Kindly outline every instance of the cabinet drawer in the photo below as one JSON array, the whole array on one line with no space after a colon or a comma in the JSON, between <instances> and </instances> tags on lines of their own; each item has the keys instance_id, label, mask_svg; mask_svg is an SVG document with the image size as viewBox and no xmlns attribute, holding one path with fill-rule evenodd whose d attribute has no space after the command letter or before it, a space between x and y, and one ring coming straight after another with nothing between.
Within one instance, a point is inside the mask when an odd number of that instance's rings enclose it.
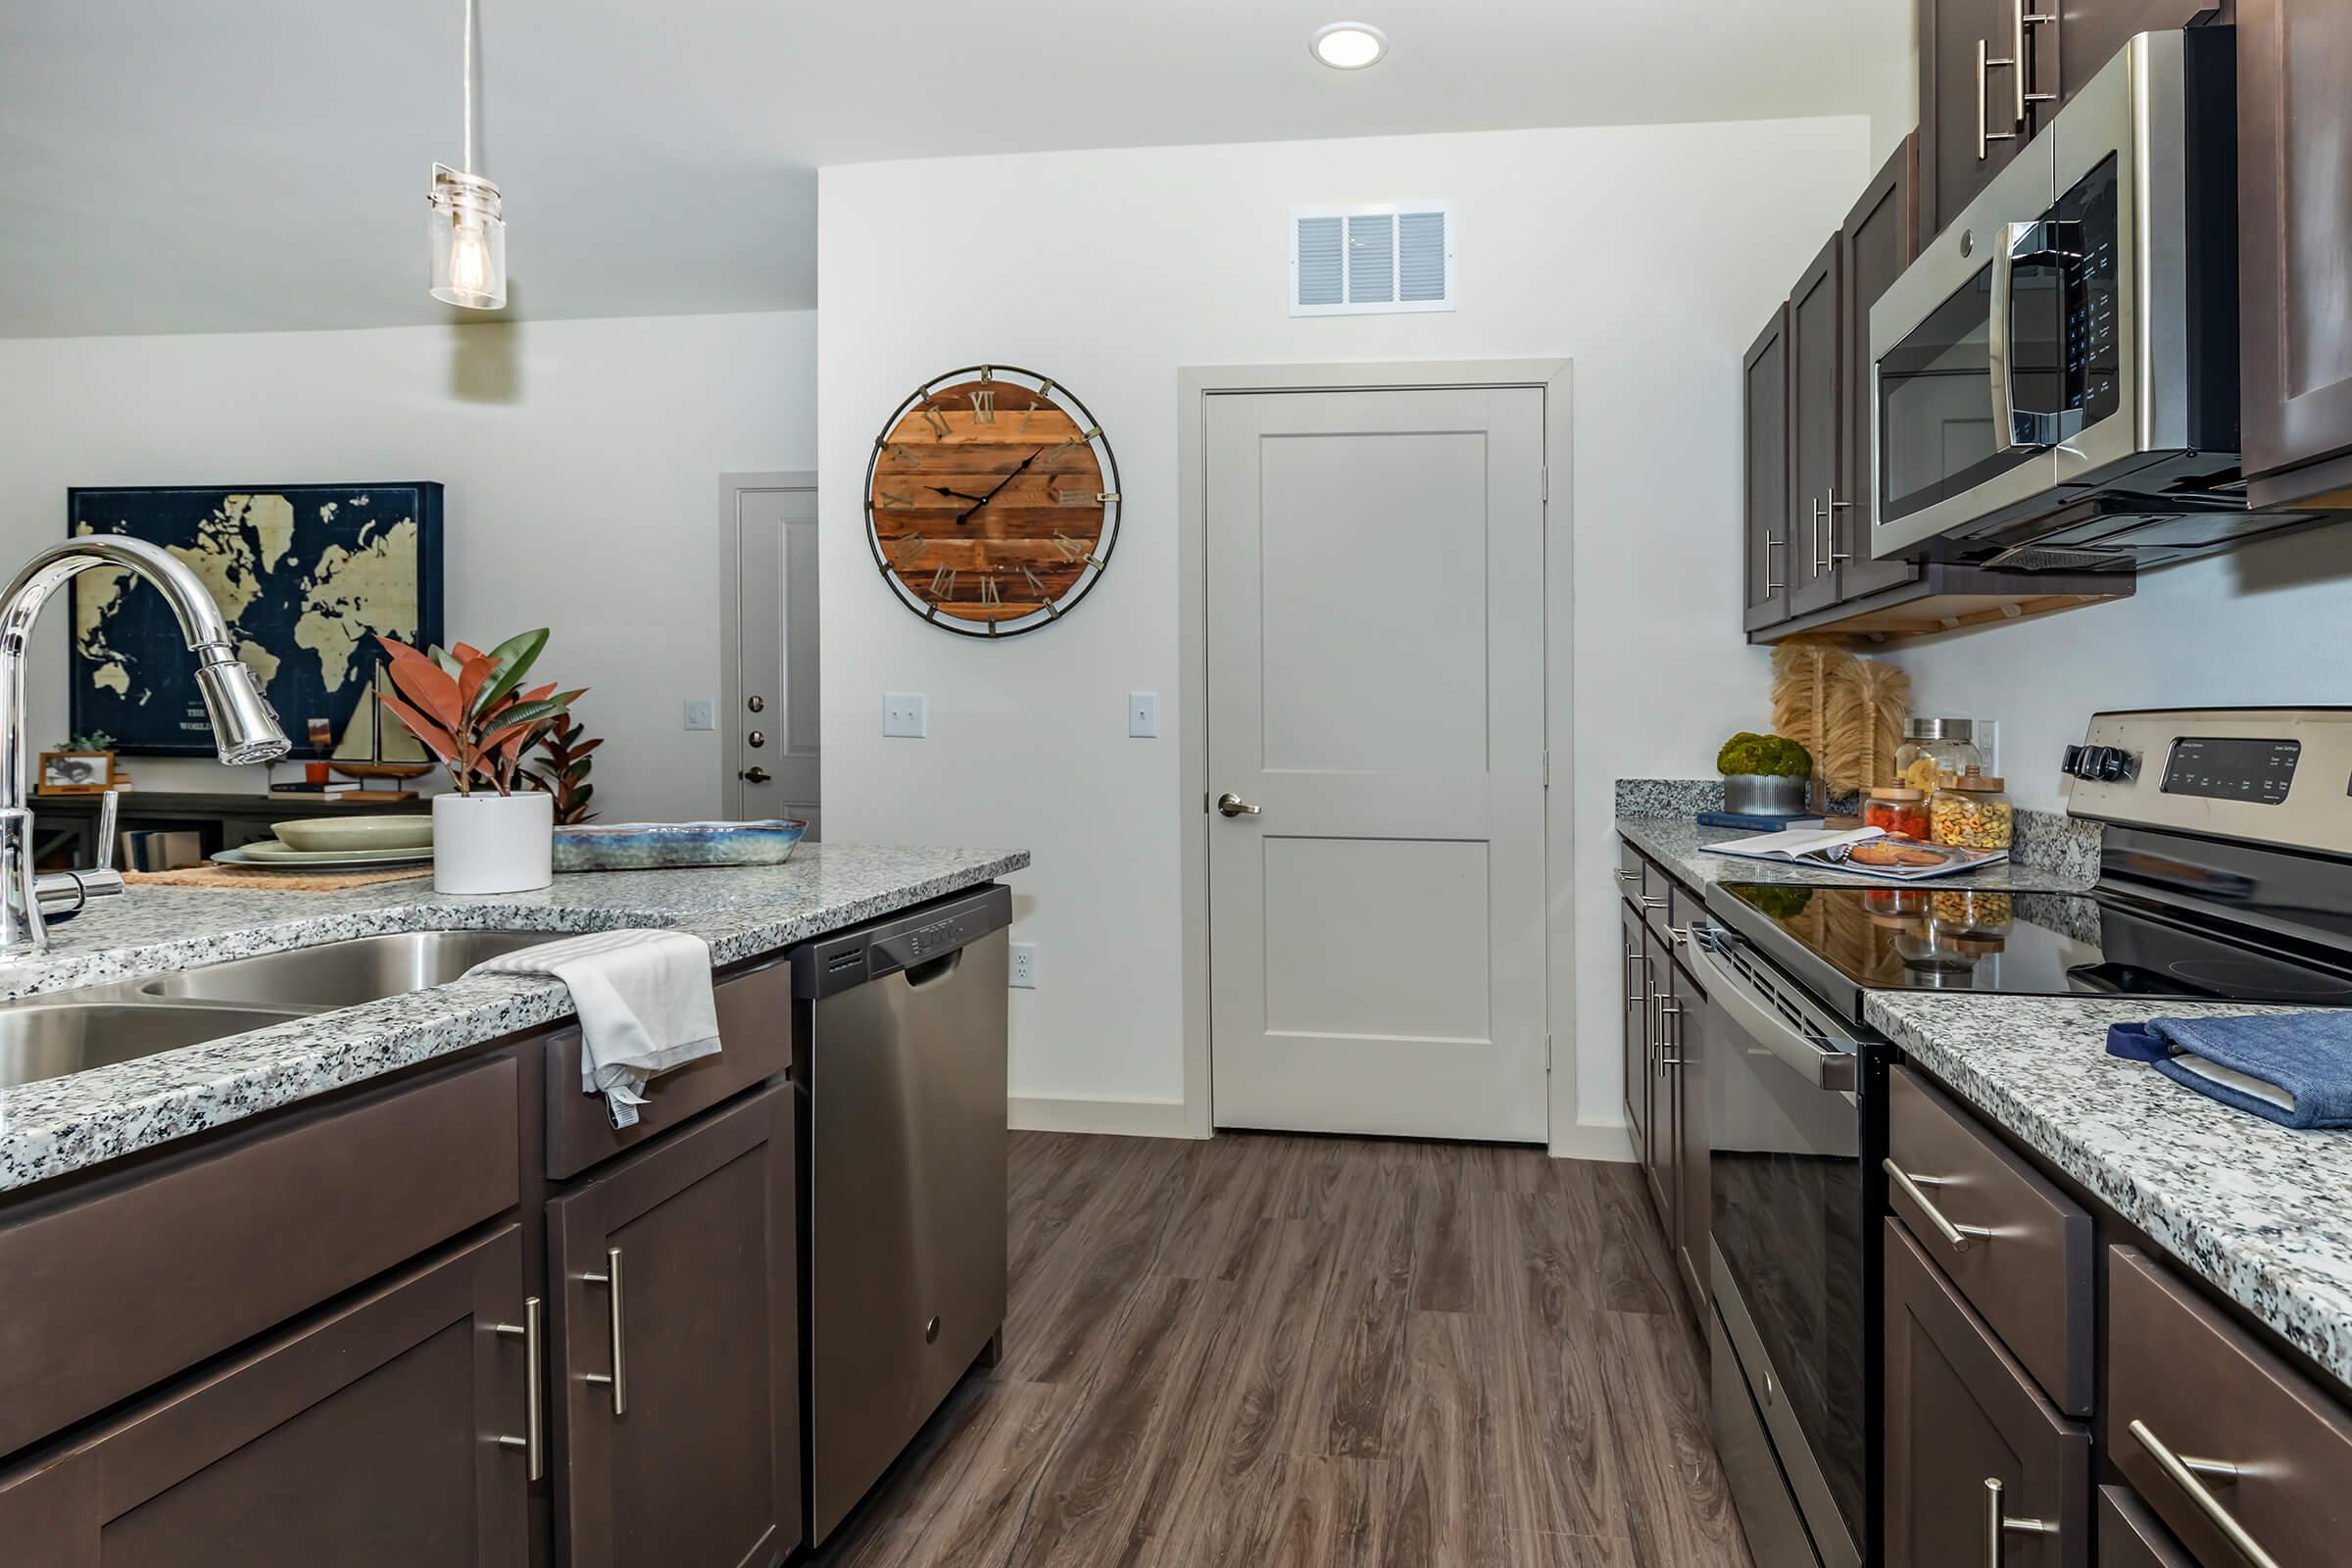
<instances>
[{"instance_id":1,"label":"cabinet drawer","mask_svg":"<svg viewBox=\"0 0 2352 1568\"><path fill-rule=\"evenodd\" d=\"M1885 1361L1886 1558L1888 1568L1958 1568L1999 1561L2011 1568L2080 1568L2090 1560L2089 1432L2060 1415L1898 1221L1885 1220Z\"/></svg>"},{"instance_id":2,"label":"cabinet drawer","mask_svg":"<svg viewBox=\"0 0 2352 1568\"><path fill-rule=\"evenodd\" d=\"M2234 1565L2255 1560L2230 1540L2238 1529L2278 1564L2340 1562L2352 1528L2352 1413L2136 1250L2114 1246L2108 1250L2108 1446L2113 1460L2132 1487L2200 1562ZM2177 1468L2183 1455L2194 1474Z\"/></svg>"},{"instance_id":3,"label":"cabinet drawer","mask_svg":"<svg viewBox=\"0 0 2352 1568\"><path fill-rule=\"evenodd\" d=\"M220 1143L50 1203L33 1202L0 1223L0 1279L9 1282L0 1323L0 1452L13 1450L284 1321L518 1202L517 1063L503 1054L408 1086Z\"/></svg>"},{"instance_id":4,"label":"cabinet drawer","mask_svg":"<svg viewBox=\"0 0 2352 1568\"><path fill-rule=\"evenodd\" d=\"M2149 1511L2127 1488L2107 1487L2100 1490L2097 1536L2098 1542L2097 1568L2199 1568Z\"/></svg>"},{"instance_id":5,"label":"cabinet drawer","mask_svg":"<svg viewBox=\"0 0 2352 1568\"><path fill-rule=\"evenodd\" d=\"M1627 841L1620 838L1618 861L1614 874L1614 880L1621 897L1636 909L1641 908L1646 862L1639 852Z\"/></svg>"},{"instance_id":6,"label":"cabinet drawer","mask_svg":"<svg viewBox=\"0 0 2352 1568\"><path fill-rule=\"evenodd\" d=\"M2089 1215L1977 1123L1976 1119L1906 1067L1890 1074L1888 1192L1890 1206L2058 1407L2071 1415L2087 1415L2092 1400L2092 1237Z\"/></svg>"},{"instance_id":7,"label":"cabinet drawer","mask_svg":"<svg viewBox=\"0 0 2352 1568\"><path fill-rule=\"evenodd\" d=\"M1670 881L1668 885L1668 916L1670 931L1690 931L1694 921L1703 919L1706 911L1702 896L1679 883ZM1679 940L1675 948L1678 957L1683 953Z\"/></svg>"},{"instance_id":8,"label":"cabinet drawer","mask_svg":"<svg viewBox=\"0 0 2352 1568\"><path fill-rule=\"evenodd\" d=\"M603 1096L581 1093L581 1036L576 1026L550 1035L545 1047L547 1167L550 1178L566 1179L646 1140L657 1137L716 1104L790 1068L794 1023L790 965L780 954L748 969L720 978L713 989L722 1050L650 1080L637 1123L623 1130L612 1127Z\"/></svg>"}]
</instances>

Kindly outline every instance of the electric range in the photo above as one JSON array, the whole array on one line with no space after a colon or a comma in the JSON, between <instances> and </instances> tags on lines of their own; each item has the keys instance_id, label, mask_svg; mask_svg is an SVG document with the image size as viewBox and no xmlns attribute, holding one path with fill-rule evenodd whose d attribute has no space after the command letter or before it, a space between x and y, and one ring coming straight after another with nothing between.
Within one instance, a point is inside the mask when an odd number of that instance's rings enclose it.
<instances>
[{"instance_id":1,"label":"electric range","mask_svg":"<svg viewBox=\"0 0 2352 1568\"><path fill-rule=\"evenodd\" d=\"M1885 1096L1890 1047L1864 1020L1869 991L2148 998L2151 1015L2178 1001L2352 1005L2352 709L2238 709L2101 712L2062 760L2070 816L2104 825L2099 880L2087 892L1987 890L1958 880L1826 887L1725 881L1707 892L1708 921L1694 924L1687 954L1708 999L1695 1049L1708 1133L1716 1428L1734 1496L1750 1535L1792 1562L1851 1568L1880 1558L1878 1213L1884 1212Z\"/></svg>"}]
</instances>

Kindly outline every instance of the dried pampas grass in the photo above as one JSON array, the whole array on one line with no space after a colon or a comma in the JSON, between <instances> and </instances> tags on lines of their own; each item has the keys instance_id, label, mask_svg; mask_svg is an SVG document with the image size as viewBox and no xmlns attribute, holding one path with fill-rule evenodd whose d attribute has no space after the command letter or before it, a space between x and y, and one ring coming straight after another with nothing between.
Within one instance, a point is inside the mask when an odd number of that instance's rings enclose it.
<instances>
[{"instance_id":1,"label":"dried pampas grass","mask_svg":"<svg viewBox=\"0 0 2352 1568\"><path fill-rule=\"evenodd\" d=\"M1817 767L1831 787L1840 791L1859 790L1891 781L1893 760L1910 696L1908 672L1883 662L1853 659L1832 673L1824 743L1816 749Z\"/></svg>"},{"instance_id":2,"label":"dried pampas grass","mask_svg":"<svg viewBox=\"0 0 2352 1568\"><path fill-rule=\"evenodd\" d=\"M1824 748L1830 727L1831 693L1840 670L1856 662L1838 638L1799 637L1781 642L1773 651L1772 719L1774 732L1803 745L1815 757L1817 777L1821 775Z\"/></svg>"}]
</instances>

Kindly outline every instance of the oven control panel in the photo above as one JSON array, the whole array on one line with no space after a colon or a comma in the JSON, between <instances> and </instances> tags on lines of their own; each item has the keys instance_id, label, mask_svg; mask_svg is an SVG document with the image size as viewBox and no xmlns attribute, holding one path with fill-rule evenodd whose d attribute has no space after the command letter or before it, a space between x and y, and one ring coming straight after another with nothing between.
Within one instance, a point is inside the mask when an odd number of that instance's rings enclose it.
<instances>
[{"instance_id":1,"label":"oven control panel","mask_svg":"<svg viewBox=\"0 0 2352 1568\"><path fill-rule=\"evenodd\" d=\"M2062 762L2071 815L2114 823L2205 834L2289 849L2352 856L2352 709L2223 709L2113 712L2094 715L2082 744L2069 747Z\"/></svg>"}]
</instances>

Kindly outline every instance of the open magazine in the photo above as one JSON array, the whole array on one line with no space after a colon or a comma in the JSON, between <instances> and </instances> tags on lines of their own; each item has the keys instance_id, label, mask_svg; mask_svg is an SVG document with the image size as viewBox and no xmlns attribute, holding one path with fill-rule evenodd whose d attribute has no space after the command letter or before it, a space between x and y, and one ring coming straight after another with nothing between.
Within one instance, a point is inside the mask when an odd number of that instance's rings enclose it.
<instances>
[{"instance_id":1,"label":"open magazine","mask_svg":"<svg viewBox=\"0 0 2352 1568\"><path fill-rule=\"evenodd\" d=\"M1819 831L1785 830L1704 846L1711 853L1781 862L1899 881L1919 880L1970 870L2008 859L2010 852L1929 845L1888 835L1879 827L1848 830Z\"/></svg>"}]
</instances>

